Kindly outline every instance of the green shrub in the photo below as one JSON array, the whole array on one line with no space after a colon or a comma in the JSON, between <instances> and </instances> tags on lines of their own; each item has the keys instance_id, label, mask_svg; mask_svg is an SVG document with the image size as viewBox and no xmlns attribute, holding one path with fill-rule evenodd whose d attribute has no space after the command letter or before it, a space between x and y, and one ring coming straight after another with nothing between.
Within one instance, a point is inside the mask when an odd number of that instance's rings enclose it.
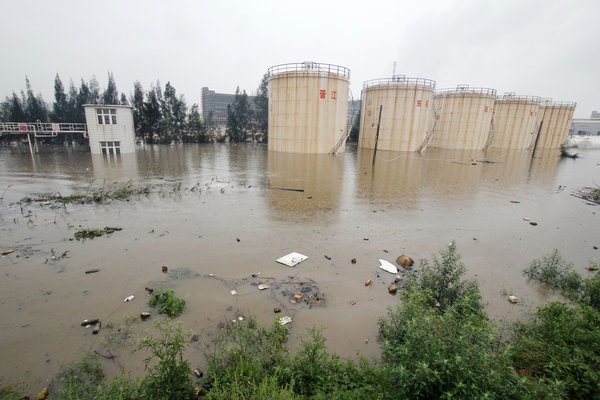
<instances>
[{"instance_id":1,"label":"green shrub","mask_svg":"<svg viewBox=\"0 0 600 400\"><path fill-rule=\"evenodd\" d=\"M534 320L528 323L518 323L512 347L512 357L516 368L526 375L532 376L543 382L557 382L563 392L563 396L570 399L595 399L600 398L600 313L593 308L583 305L573 307L562 303L551 303L538 309Z\"/></svg>"},{"instance_id":2,"label":"green shrub","mask_svg":"<svg viewBox=\"0 0 600 400\"><path fill-rule=\"evenodd\" d=\"M179 399L183 400L196 398L191 377L192 371L189 362L183 359L183 352L192 333L183 330L180 325L175 326L168 321L157 321L156 326L160 332L157 338L150 336L142 339L139 348L151 351L151 355L144 360L147 373L142 382L142 388L146 399L161 400Z\"/></svg>"},{"instance_id":3,"label":"green shrub","mask_svg":"<svg viewBox=\"0 0 600 400\"><path fill-rule=\"evenodd\" d=\"M170 317L175 317L182 313L185 305L185 300L175 297L174 292L170 290L159 290L155 291L149 301L149 306L154 307L159 306L159 314L166 314Z\"/></svg>"},{"instance_id":4,"label":"green shrub","mask_svg":"<svg viewBox=\"0 0 600 400\"><path fill-rule=\"evenodd\" d=\"M557 249L552 254L544 256L542 260L534 259L530 264L523 272L528 278L537 280L545 284L551 288L562 291L567 297L574 298L578 297L583 283L581 276L577 272L573 270L573 264L565 261L560 255Z\"/></svg>"},{"instance_id":5,"label":"green shrub","mask_svg":"<svg viewBox=\"0 0 600 400\"><path fill-rule=\"evenodd\" d=\"M597 310L600 310L600 275L596 274L593 278L588 278L584 280L583 289L582 302L591 306Z\"/></svg>"}]
</instances>

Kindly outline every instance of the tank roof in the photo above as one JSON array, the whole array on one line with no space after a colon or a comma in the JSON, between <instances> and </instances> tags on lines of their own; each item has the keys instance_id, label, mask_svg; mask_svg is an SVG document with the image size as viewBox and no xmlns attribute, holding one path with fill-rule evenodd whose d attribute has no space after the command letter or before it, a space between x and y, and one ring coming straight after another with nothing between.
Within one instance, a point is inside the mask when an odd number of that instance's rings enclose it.
<instances>
[{"instance_id":1,"label":"tank roof","mask_svg":"<svg viewBox=\"0 0 600 400\"><path fill-rule=\"evenodd\" d=\"M420 86L429 87L435 89L436 83L434 80L421 78L409 78L403 75L395 75L388 78L384 78L368 80L363 83L363 90L370 87L385 86L402 87L411 86Z\"/></svg>"},{"instance_id":2,"label":"tank roof","mask_svg":"<svg viewBox=\"0 0 600 400\"><path fill-rule=\"evenodd\" d=\"M510 100L519 101L529 101L539 103L542 101L541 97L539 96L517 95L513 92L507 92L502 95L503 96L498 96L496 100L499 101L512 101Z\"/></svg>"},{"instance_id":3,"label":"tank roof","mask_svg":"<svg viewBox=\"0 0 600 400\"><path fill-rule=\"evenodd\" d=\"M570 107L575 108L577 104L576 102L556 101L554 101L550 98L544 98L546 99L542 99L541 105L543 106L550 107Z\"/></svg>"},{"instance_id":4,"label":"tank roof","mask_svg":"<svg viewBox=\"0 0 600 400\"><path fill-rule=\"evenodd\" d=\"M270 77L281 74L292 73L325 73L344 77L350 80L350 71L348 68L341 66L332 64L320 63L310 61L306 61L301 63L289 63L276 65L269 68L267 72L268 76Z\"/></svg>"},{"instance_id":5,"label":"tank roof","mask_svg":"<svg viewBox=\"0 0 600 400\"><path fill-rule=\"evenodd\" d=\"M436 95L442 95L440 96L459 94L472 94L485 95L496 96L496 89L477 87L469 87L469 85L457 85L456 88L450 88L440 89L436 91Z\"/></svg>"}]
</instances>

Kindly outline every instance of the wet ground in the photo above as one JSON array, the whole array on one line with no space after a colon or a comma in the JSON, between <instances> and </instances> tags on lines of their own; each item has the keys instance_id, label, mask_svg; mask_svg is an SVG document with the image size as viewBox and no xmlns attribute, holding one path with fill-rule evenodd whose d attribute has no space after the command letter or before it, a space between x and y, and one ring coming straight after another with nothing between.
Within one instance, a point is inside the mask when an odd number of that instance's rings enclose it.
<instances>
[{"instance_id":1,"label":"wet ground","mask_svg":"<svg viewBox=\"0 0 600 400\"><path fill-rule=\"evenodd\" d=\"M379 152L373 165L372 154L348 145L348 152L337 157L269 153L264 145L201 145L149 146L115 160L89 155L84 148L46 147L32 158L25 148L0 147L0 250L15 249L14 253L0 257L0 374L9 382L23 382L33 391L46 385L63 363L79 359L84 351L93 350L116 358L102 361L110 375L121 368L142 375L144 353L136 351L137 339L153 331L152 320L139 322L138 314L149 309L146 287L172 289L187 302L185 312L175 320L199 335L186 354L194 365L202 365L204 344L211 341L218 323L249 313L265 324L285 315L292 317L291 342L294 347L309 327L322 325L330 350L347 357L378 355L377 319L400 300L386 291L394 276L378 269L378 258L392 262L402 253L417 259L429 257L455 240L471 277L479 280L489 314L498 319L513 320L556 296L524 278L521 271L531 260L557 249L587 277L586 263L600 254L600 208L570 195L583 186L600 185L600 151L580 150L581 159L560 159L557 151L539 152L533 160L528 152L462 152L431 149L419 154ZM60 206L35 202L23 205L15 203L26 196L51 192L65 195L125 185L152 185L151 195L122 200ZM121 227L123 231L86 241L70 240L79 226L86 228ZM278 264L274 260L294 250L310 258L293 268ZM79 325L85 318L100 318L104 325L98 336ZM516 306L507 301L508 293L520 297ZM294 293L303 295L303 300L292 303ZM259 283L270 283L269 289L258 290ZM134 294L134 301L124 303L123 298Z\"/></svg>"}]
</instances>

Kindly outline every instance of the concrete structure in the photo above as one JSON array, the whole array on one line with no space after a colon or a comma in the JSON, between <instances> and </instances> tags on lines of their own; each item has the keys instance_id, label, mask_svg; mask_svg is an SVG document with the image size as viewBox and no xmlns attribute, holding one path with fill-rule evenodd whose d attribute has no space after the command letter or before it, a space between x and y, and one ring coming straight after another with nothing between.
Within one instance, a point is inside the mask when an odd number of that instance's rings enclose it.
<instances>
[{"instance_id":1,"label":"concrete structure","mask_svg":"<svg viewBox=\"0 0 600 400\"><path fill-rule=\"evenodd\" d=\"M407 78L401 75L397 75L390 78L371 80L363 83L360 131L358 146L364 148L374 149L377 142L377 150L408 151L415 151L423 149L431 136L435 115L433 102L435 87L435 81L427 79L415 78ZM382 107L379 135L376 139L380 105Z\"/></svg>"},{"instance_id":2,"label":"concrete structure","mask_svg":"<svg viewBox=\"0 0 600 400\"><path fill-rule=\"evenodd\" d=\"M591 119L573 119L570 127L569 135L577 135L596 136L600 135L600 119L589 118Z\"/></svg>"},{"instance_id":3,"label":"concrete structure","mask_svg":"<svg viewBox=\"0 0 600 400\"><path fill-rule=\"evenodd\" d=\"M493 113L496 94L496 90L487 88L471 88L467 85L459 85L455 88L438 90L435 95L434 102L436 109L437 119L432 139L429 146L439 148L469 150L483 150L489 146L488 141Z\"/></svg>"},{"instance_id":4,"label":"concrete structure","mask_svg":"<svg viewBox=\"0 0 600 400\"><path fill-rule=\"evenodd\" d=\"M284 64L271 67L268 71L269 83L269 125L268 132L269 138L268 149L274 151L300 153L333 153L345 150L345 141L348 132L347 125L349 81L350 70L341 66L311 62L302 63Z\"/></svg>"},{"instance_id":5,"label":"concrete structure","mask_svg":"<svg viewBox=\"0 0 600 400\"><path fill-rule=\"evenodd\" d=\"M85 104L84 108L88 134L90 150L92 154L103 154L107 155L131 153L135 152L135 133L132 107L121 105L113 105Z\"/></svg>"},{"instance_id":6,"label":"concrete structure","mask_svg":"<svg viewBox=\"0 0 600 400\"><path fill-rule=\"evenodd\" d=\"M531 148L535 140L538 128L538 115L541 98L534 96L517 96L513 93L507 93L502 96L497 98L495 102L492 126L490 130L492 147L507 149L526 149Z\"/></svg>"},{"instance_id":7,"label":"concrete structure","mask_svg":"<svg viewBox=\"0 0 600 400\"><path fill-rule=\"evenodd\" d=\"M541 123L538 137L534 146L536 148L560 148L566 142L576 104L572 102L555 102L550 99L543 99L541 105L539 115L539 123Z\"/></svg>"},{"instance_id":8,"label":"concrete structure","mask_svg":"<svg viewBox=\"0 0 600 400\"><path fill-rule=\"evenodd\" d=\"M591 116L590 118L593 119L600 119L600 112L596 111L592 111Z\"/></svg>"},{"instance_id":9,"label":"concrete structure","mask_svg":"<svg viewBox=\"0 0 600 400\"><path fill-rule=\"evenodd\" d=\"M224 126L227 122L227 106L233 103L236 94L215 93L215 91L211 90L207 87L203 87L201 92L202 112L203 118L206 122L209 118L212 118L213 123L219 126ZM255 107L255 96L248 96L249 106L254 109Z\"/></svg>"},{"instance_id":10,"label":"concrete structure","mask_svg":"<svg viewBox=\"0 0 600 400\"><path fill-rule=\"evenodd\" d=\"M361 108L361 100L352 100L348 102L348 110L347 125L351 127L354 123L354 119L358 114Z\"/></svg>"}]
</instances>

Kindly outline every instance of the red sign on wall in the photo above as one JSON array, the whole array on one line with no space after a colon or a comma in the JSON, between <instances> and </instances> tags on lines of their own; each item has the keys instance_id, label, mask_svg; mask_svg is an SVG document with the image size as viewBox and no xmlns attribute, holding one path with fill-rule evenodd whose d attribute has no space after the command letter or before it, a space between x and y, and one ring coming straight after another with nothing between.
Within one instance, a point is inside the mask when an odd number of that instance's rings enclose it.
<instances>
[{"instance_id":1,"label":"red sign on wall","mask_svg":"<svg viewBox=\"0 0 600 400\"><path fill-rule=\"evenodd\" d=\"M422 100L417 100L417 107L421 107L422 103Z\"/></svg>"},{"instance_id":2,"label":"red sign on wall","mask_svg":"<svg viewBox=\"0 0 600 400\"><path fill-rule=\"evenodd\" d=\"M336 100L337 98L337 93L336 91L332 91L331 94L331 99Z\"/></svg>"},{"instance_id":3,"label":"red sign on wall","mask_svg":"<svg viewBox=\"0 0 600 400\"><path fill-rule=\"evenodd\" d=\"M484 107L484 112L488 112L488 107L486 104Z\"/></svg>"},{"instance_id":4,"label":"red sign on wall","mask_svg":"<svg viewBox=\"0 0 600 400\"><path fill-rule=\"evenodd\" d=\"M326 97L326 90L320 90L320 97L321 99L325 99Z\"/></svg>"},{"instance_id":5,"label":"red sign on wall","mask_svg":"<svg viewBox=\"0 0 600 400\"><path fill-rule=\"evenodd\" d=\"M18 126L20 131L27 131L27 129L26 124L22 123L21 124L20 122Z\"/></svg>"}]
</instances>

